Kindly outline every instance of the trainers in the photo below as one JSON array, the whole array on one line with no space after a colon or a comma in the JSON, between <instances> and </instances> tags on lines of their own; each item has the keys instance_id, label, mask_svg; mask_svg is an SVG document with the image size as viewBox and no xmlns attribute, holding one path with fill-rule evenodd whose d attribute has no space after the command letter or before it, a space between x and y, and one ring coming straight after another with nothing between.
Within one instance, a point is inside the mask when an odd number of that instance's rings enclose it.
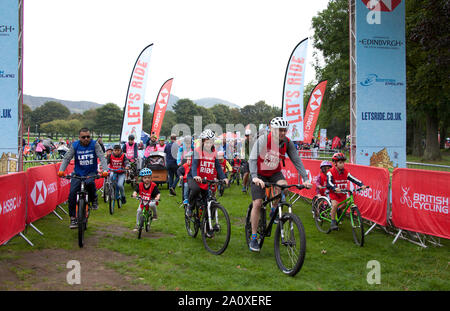
<instances>
[{"instance_id":1,"label":"trainers","mask_svg":"<svg viewBox=\"0 0 450 311\"><path fill-rule=\"evenodd\" d=\"M126 199L124 195L121 199L122 200L122 204L126 204Z\"/></svg>"},{"instance_id":2,"label":"trainers","mask_svg":"<svg viewBox=\"0 0 450 311\"><path fill-rule=\"evenodd\" d=\"M185 205L189 205L187 204L189 203L187 199L183 201L184 206Z\"/></svg>"},{"instance_id":3,"label":"trainers","mask_svg":"<svg viewBox=\"0 0 450 311\"><path fill-rule=\"evenodd\" d=\"M176 192L175 192L174 188L170 188L169 191L171 195L176 196Z\"/></svg>"},{"instance_id":4,"label":"trainers","mask_svg":"<svg viewBox=\"0 0 450 311\"><path fill-rule=\"evenodd\" d=\"M249 244L249 247L250 251L256 252L260 252L260 249L259 244L256 238L252 238Z\"/></svg>"},{"instance_id":5,"label":"trainers","mask_svg":"<svg viewBox=\"0 0 450 311\"><path fill-rule=\"evenodd\" d=\"M338 230L338 228L336 220L332 220L331 223L330 230Z\"/></svg>"},{"instance_id":6,"label":"trainers","mask_svg":"<svg viewBox=\"0 0 450 311\"><path fill-rule=\"evenodd\" d=\"M75 229L78 228L77 220L76 217L71 217L70 222L69 228L71 229Z\"/></svg>"},{"instance_id":7,"label":"trainers","mask_svg":"<svg viewBox=\"0 0 450 311\"><path fill-rule=\"evenodd\" d=\"M92 204L92 208L93 210L97 210L98 208L98 203L96 199Z\"/></svg>"}]
</instances>

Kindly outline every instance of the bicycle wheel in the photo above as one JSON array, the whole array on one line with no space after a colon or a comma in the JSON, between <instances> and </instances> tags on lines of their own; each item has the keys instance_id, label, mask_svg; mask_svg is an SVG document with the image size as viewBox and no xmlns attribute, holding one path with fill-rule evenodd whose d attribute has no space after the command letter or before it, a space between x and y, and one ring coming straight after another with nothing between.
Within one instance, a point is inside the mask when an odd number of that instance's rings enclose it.
<instances>
[{"instance_id":1,"label":"bicycle wheel","mask_svg":"<svg viewBox=\"0 0 450 311\"><path fill-rule=\"evenodd\" d=\"M260 217L258 226L257 231L259 241L259 245L260 249L262 248L264 241L265 235L264 230L265 232L266 222L266 211L262 206L260 209ZM245 232L247 245L249 246L252 234L251 217L251 213L253 206L250 202L247 212L245 226Z\"/></svg>"},{"instance_id":2,"label":"bicycle wheel","mask_svg":"<svg viewBox=\"0 0 450 311\"><path fill-rule=\"evenodd\" d=\"M114 212L115 202L115 189L112 187L110 187L109 192L109 211L112 216Z\"/></svg>"},{"instance_id":3,"label":"bicycle wheel","mask_svg":"<svg viewBox=\"0 0 450 311\"><path fill-rule=\"evenodd\" d=\"M78 202L77 212L78 232L78 244L81 249L84 245L84 241L85 221L85 203L83 198L80 198Z\"/></svg>"},{"instance_id":4,"label":"bicycle wheel","mask_svg":"<svg viewBox=\"0 0 450 311\"><path fill-rule=\"evenodd\" d=\"M103 198L105 203L107 203L109 199L109 183L107 182L104 183L103 192Z\"/></svg>"},{"instance_id":5,"label":"bicycle wheel","mask_svg":"<svg viewBox=\"0 0 450 311\"><path fill-rule=\"evenodd\" d=\"M317 229L321 232L326 233L330 232L331 222L331 206L328 200L322 197L321 197L316 200L314 205L312 206L312 210L314 219Z\"/></svg>"},{"instance_id":6,"label":"bicycle wheel","mask_svg":"<svg viewBox=\"0 0 450 311\"><path fill-rule=\"evenodd\" d=\"M197 208L194 209L192 213L193 213L191 217L187 216L186 214L186 210L187 206L185 206L185 225L188 235L194 238L197 236L199 229L199 221L197 212L198 212Z\"/></svg>"},{"instance_id":7,"label":"bicycle wheel","mask_svg":"<svg viewBox=\"0 0 450 311\"><path fill-rule=\"evenodd\" d=\"M144 212L142 212L139 219L138 235L138 239L141 239L142 231L142 230L144 226Z\"/></svg>"},{"instance_id":8,"label":"bicycle wheel","mask_svg":"<svg viewBox=\"0 0 450 311\"><path fill-rule=\"evenodd\" d=\"M353 237L355 244L356 244L362 247L364 244L364 230L363 221L359 210L356 205L355 205L351 207L350 216Z\"/></svg>"},{"instance_id":9,"label":"bicycle wheel","mask_svg":"<svg viewBox=\"0 0 450 311\"><path fill-rule=\"evenodd\" d=\"M203 217L202 222L202 226L201 234L203 243L205 247L209 252L213 254L218 255L222 254L226 249L228 245L230 240L231 230L231 225L229 215L224 207L217 203L212 203L210 208L211 212L211 225L209 222L207 211L204 211L205 215Z\"/></svg>"},{"instance_id":10,"label":"bicycle wheel","mask_svg":"<svg viewBox=\"0 0 450 311\"><path fill-rule=\"evenodd\" d=\"M150 209L149 212L146 224L145 223L145 228L146 232L149 232L151 225L153 217L153 213Z\"/></svg>"},{"instance_id":11,"label":"bicycle wheel","mask_svg":"<svg viewBox=\"0 0 450 311\"><path fill-rule=\"evenodd\" d=\"M219 196L223 196L225 188L225 185L221 185L217 186L219 187Z\"/></svg>"},{"instance_id":12,"label":"bicycle wheel","mask_svg":"<svg viewBox=\"0 0 450 311\"><path fill-rule=\"evenodd\" d=\"M280 270L287 275L294 276L299 272L304 262L306 251L306 238L303 225L300 219L296 214L286 213L282 217L278 224L274 238L274 251L277 264Z\"/></svg>"}]
</instances>

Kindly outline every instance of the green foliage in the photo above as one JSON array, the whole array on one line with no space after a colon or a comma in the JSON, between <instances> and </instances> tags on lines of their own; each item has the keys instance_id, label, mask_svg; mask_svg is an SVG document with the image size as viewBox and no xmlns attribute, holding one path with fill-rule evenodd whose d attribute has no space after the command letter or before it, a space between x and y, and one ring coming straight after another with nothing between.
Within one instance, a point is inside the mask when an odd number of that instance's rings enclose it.
<instances>
[{"instance_id":1,"label":"green foliage","mask_svg":"<svg viewBox=\"0 0 450 311\"><path fill-rule=\"evenodd\" d=\"M50 101L35 109L31 114L31 125L36 124L40 125L43 123L49 122L58 119L65 119L69 117L70 113L69 109L65 106L57 102Z\"/></svg>"}]
</instances>

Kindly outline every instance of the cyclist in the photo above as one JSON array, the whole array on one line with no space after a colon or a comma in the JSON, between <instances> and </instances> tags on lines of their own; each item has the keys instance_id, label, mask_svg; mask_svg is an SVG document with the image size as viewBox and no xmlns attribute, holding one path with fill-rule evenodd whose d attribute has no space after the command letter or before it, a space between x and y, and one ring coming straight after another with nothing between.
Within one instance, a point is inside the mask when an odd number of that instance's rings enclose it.
<instances>
[{"instance_id":1,"label":"cyclist","mask_svg":"<svg viewBox=\"0 0 450 311\"><path fill-rule=\"evenodd\" d=\"M189 197L189 188L187 182L187 174L188 174L191 167L192 160L191 162L192 151L187 153L183 155L185 162L185 163L178 168L177 171L177 175L178 175L183 186L183 204L187 205L189 201L188 199Z\"/></svg>"},{"instance_id":2,"label":"cyclist","mask_svg":"<svg viewBox=\"0 0 450 311\"><path fill-rule=\"evenodd\" d=\"M332 158L334 165L327 173L327 187L330 191L329 195L332 205L332 209L330 215L332 220L330 230L337 230L338 228L335 216L337 211L337 205L341 202L346 199L346 195L344 191L340 190L346 190L348 180L364 189L366 189L362 182L351 175L345 167L346 156L342 153L339 152L334 154Z\"/></svg>"},{"instance_id":3,"label":"cyclist","mask_svg":"<svg viewBox=\"0 0 450 311\"><path fill-rule=\"evenodd\" d=\"M316 190L316 194L314 198L313 197L313 202L320 196L325 196L327 193L327 175L328 170L332 168L332 163L329 161L327 161L326 160L321 162L320 167L321 172L315 177Z\"/></svg>"},{"instance_id":4,"label":"cyclist","mask_svg":"<svg viewBox=\"0 0 450 311\"><path fill-rule=\"evenodd\" d=\"M224 158L225 152L223 151L218 151L217 154L217 159L218 159L224 173L227 178L230 171L231 173L233 169L229 162Z\"/></svg>"},{"instance_id":5,"label":"cyclist","mask_svg":"<svg viewBox=\"0 0 450 311\"><path fill-rule=\"evenodd\" d=\"M97 160L100 159L101 167L106 170L107 166L106 159L100 146L96 141L91 139L91 135L90 130L86 128L79 129L79 140L74 142L69 150L65 155L57 175L60 177L66 176L64 172L72 158L75 158L74 174L78 176L94 176L97 174L98 168ZM81 181L77 179L72 179L71 182L68 204L70 220L70 229L78 228L76 214L76 197L81 185ZM95 179L93 178L86 179L86 184L89 200L92 204L92 207L95 211L98 207ZM102 177L107 177L108 173L107 171L102 172Z\"/></svg>"},{"instance_id":6,"label":"cyclist","mask_svg":"<svg viewBox=\"0 0 450 311\"><path fill-rule=\"evenodd\" d=\"M151 169L147 168L143 168L138 175L142 177L142 182L138 184L134 190L135 190L132 195L135 199L139 193L139 196L144 200L156 200L156 201L160 199L160 193L156 183L152 182L152 173ZM141 215L143 211L144 206L141 202L137 209L136 227L132 230L137 232L139 225L139 220ZM153 219L158 220L156 208L157 203L151 202L149 205L153 212Z\"/></svg>"},{"instance_id":7,"label":"cyclist","mask_svg":"<svg viewBox=\"0 0 450 311\"><path fill-rule=\"evenodd\" d=\"M128 138L128 143L125 143L125 144L122 149L122 151L123 151L130 162L134 162L137 161L138 157L138 145L134 142L135 138L134 135L129 135Z\"/></svg>"},{"instance_id":8,"label":"cyclist","mask_svg":"<svg viewBox=\"0 0 450 311\"><path fill-rule=\"evenodd\" d=\"M265 196L265 182L276 183L282 185L288 185L281 171L281 163L284 161L287 154L297 170L302 177L304 186L309 189L313 186L308 180L308 176L302 162L292 141L286 136L289 126L288 121L282 117L274 117L270 123L270 131L261 135L253 146L250 155L249 161L250 175L252 179L251 190L253 208L251 212L252 236L249 247L251 251L259 252L260 250L257 240L257 231L262 203ZM274 190L275 194L279 193L279 189L275 187ZM271 215L277 211L272 210Z\"/></svg>"},{"instance_id":9,"label":"cyclist","mask_svg":"<svg viewBox=\"0 0 450 311\"><path fill-rule=\"evenodd\" d=\"M251 129L246 129L245 132L245 137L243 145L244 153L244 157L242 161L241 174L242 172L242 181L243 185L242 192L247 192L247 190L250 180L249 176L250 174L248 161L251 149L252 149L252 145L250 144L251 136L250 138L251 133Z\"/></svg>"},{"instance_id":10,"label":"cyclist","mask_svg":"<svg viewBox=\"0 0 450 311\"><path fill-rule=\"evenodd\" d=\"M107 157L107 161L109 168L114 170L110 176L117 175L117 185L121 198L122 203L125 204L126 202L124 187L125 175L125 171L128 167L129 162L127 158L121 149L120 145L114 145L112 154Z\"/></svg>"},{"instance_id":11,"label":"cyclist","mask_svg":"<svg viewBox=\"0 0 450 311\"><path fill-rule=\"evenodd\" d=\"M188 208L186 210L187 216L191 218L193 208L195 204L197 197L203 189L203 191L208 190L208 185L200 183L205 176L209 181L217 178L224 180L226 184L228 184L228 180L225 175L219 162L214 145L215 135L211 130L207 129L200 134L201 143L200 147L194 150L192 166L188 174L188 184L190 191Z\"/></svg>"}]
</instances>

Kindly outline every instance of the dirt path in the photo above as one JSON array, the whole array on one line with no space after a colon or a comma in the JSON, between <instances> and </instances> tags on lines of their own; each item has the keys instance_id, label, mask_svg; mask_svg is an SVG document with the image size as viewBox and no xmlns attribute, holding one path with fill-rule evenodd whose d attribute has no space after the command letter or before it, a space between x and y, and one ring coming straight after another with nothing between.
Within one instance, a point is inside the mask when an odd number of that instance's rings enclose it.
<instances>
[{"instance_id":1,"label":"dirt path","mask_svg":"<svg viewBox=\"0 0 450 311\"><path fill-rule=\"evenodd\" d=\"M112 269L107 267L107 263L123 263L123 265L132 265L136 258L108 250L96 247L97 241L102 236L111 232L103 230L98 230L95 235L91 237L88 246L82 249L69 250L59 249L52 249L36 250L28 252L20 253L20 258L2 260L0 267L0 290L39 290L43 291L62 290L66 291L77 290L86 290L90 291L103 290L134 290L132 291L153 290L150 287L139 284L135 284L130 276L123 275ZM67 263L71 260L77 260L81 264L80 277L81 284L68 285L67 276L69 272L73 270L72 266L67 267ZM10 255L15 256L14 251Z\"/></svg>"}]
</instances>

